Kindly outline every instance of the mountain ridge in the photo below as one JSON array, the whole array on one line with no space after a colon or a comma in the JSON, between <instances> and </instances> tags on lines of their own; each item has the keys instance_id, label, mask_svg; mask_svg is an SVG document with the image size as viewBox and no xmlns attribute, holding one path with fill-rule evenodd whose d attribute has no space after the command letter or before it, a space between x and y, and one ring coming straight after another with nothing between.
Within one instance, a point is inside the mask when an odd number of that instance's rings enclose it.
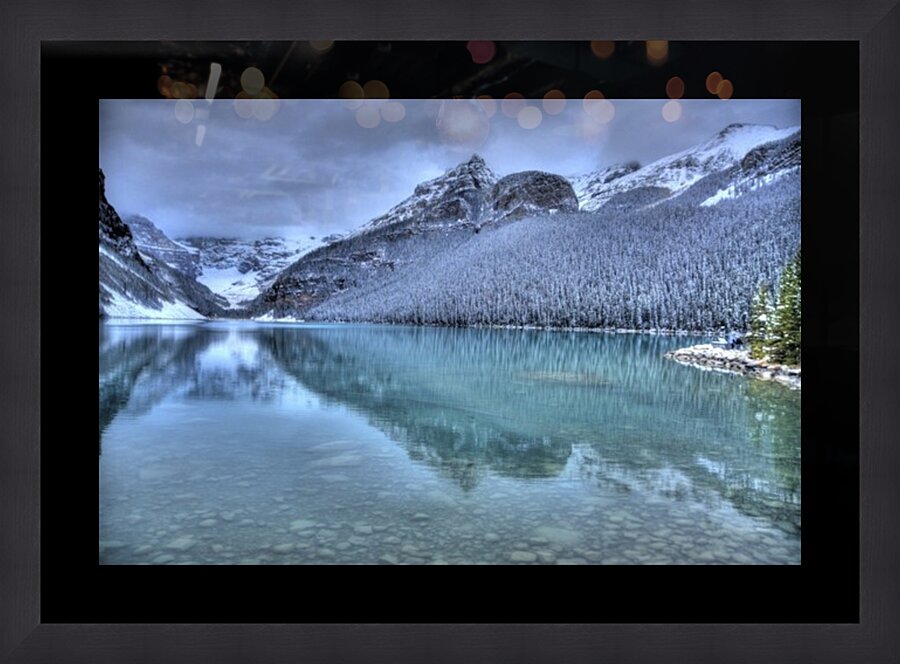
<instances>
[{"instance_id":1,"label":"mountain ridge","mask_svg":"<svg viewBox=\"0 0 900 664\"><path fill-rule=\"evenodd\" d=\"M567 206L546 203L507 218L496 214L491 197L500 182L521 180L523 187L507 187L518 207L532 196L533 173L524 172L499 178L478 155L422 185L390 212L364 225L340 241L312 252L288 268L250 306L251 315L267 319L294 318L313 320L465 325L478 324L565 326L648 328L708 329L742 325L749 300L761 279L771 281L778 272L770 266L784 262L799 244L799 129L734 123L698 145L644 165L630 161L592 174L604 188L594 188L586 206L569 182L558 175L541 173L539 178L566 183L553 193L566 199L565 191L573 192ZM693 258L672 264L668 269L682 273L694 263L720 261L710 251L734 257L716 269L720 272L745 271L732 277L722 301L716 301L707 283L699 300L691 288L692 278L683 276L683 293L670 293L667 278L651 269L665 255L666 237ZM470 170L491 175L477 187L454 187ZM752 243L760 254L750 263L740 259L739 238ZM444 221L427 205L436 191L443 199ZM640 247L652 242L660 253L642 254ZM639 282L641 270L657 281L645 286ZM481 198L478 206L465 197L476 188ZM613 299L605 304L590 294L605 292ZM610 287L627 274L627 288ZM688 301L696 303L697 315L685 308ZM699 236L689 239L682 231L686 227ZM581 310L590 300L593 313ZM592 263L601 254L606 264ZM510 308L503 298L519 304Z\"/></svg>"}]
</instances>

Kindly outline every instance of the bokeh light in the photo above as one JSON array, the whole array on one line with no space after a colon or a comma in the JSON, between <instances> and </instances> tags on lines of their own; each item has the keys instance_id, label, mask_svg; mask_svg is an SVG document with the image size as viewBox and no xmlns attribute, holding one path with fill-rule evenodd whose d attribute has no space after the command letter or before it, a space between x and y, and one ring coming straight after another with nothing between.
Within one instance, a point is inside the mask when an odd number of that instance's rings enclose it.
<instances>
[{"instance_id":1,"label":"bokeh light","mask_svg":"<svg viewBox=\"0 0 900 664\"><path fill-rule=\"evenodd\" d=\"M610 122L613 118L615 114L615 108L612 102L605 99L602 93L598 90L591 90L585 97L583 101L583 107L588 116L596 122L603 124Z\"/></svg>"},{"instance_id":2,"label":"bokeh light","mask_svg":"<svg viewBox=\"0 0 900 664\"><path fill-rule=\"evenodd\" d=\"M357 122L361 127L368 128L373 128L379 125L381 121L381 115L378 107L375 105L367 103L363 103L356 111L355 116Z\"/></svg>"},{"instance_id":3,"label":"bokeh light","mask_svg":"<svg viewBox=\"0 0 900 664\"><path fill-rule=\"evenodd\" d=\"M334 42L330 40L310 40L310 45L313 50L319 53L324 53L330 50L333 46Z\"/></svg>"},{"instance_id":4,"label":"bokeh light","mask_svg":"<svg viewBox=\"0 0 900 664\"><path fill-rule=\"evenodd\" d=\"M666 90L667 96L671 99L679 99L683 97L685 90L685 85L683 80L680 77L676 76L669 79L666 85Z\"/></svg>"},{"instance_id":5,"label":"bokeh light","mask_svg":"<svg viewBox=\"0 0 900 664\"><path fill-rule=\"evenodd\" d=\"M385 83L379 80L369 80L363 87L363 91L365 99L388 99L390 95L388 87Z\"/></svg>"},{"instance_id":6,"label":"bokeh light","mask_svg":"<svg viewBox=\"0 0 900 664\"><path fill-rule=\"evenodd\" d=\"M490 132L490 122L480 104L473 100L444 100L436 120L436 125L442 140L452 149L465 152L477 149L484 143Z\"/></svg>"},{"instance_id":7,"label":"bokeh light","mask_svg":"<svg viewBox=\"0 0 900 664\"><path fill-rule=\"evenodd\" d=\"M185 99L179 99L175 104L174 110L176 119L183 124L188 124L194 119L194 110L193 103Z\"/></svg>"},{"instance_id":8,"label":"bokeh light","mask_svg":"<svg viewBox=\"0 0 900 664\"><path fill-rule=\"evenodd\" d=\"M280 109L281 103L275 94L268 88L264 88L255 99L252 100L252 114L254 118L261 122L265 122L271 119Z\"/></svg>"},{"instance_id":9,"label":"bokeh light","mask_svg":"<svg viewBox=\"0 0 900 664\"><path fill-rule=\"evenodd\" d=\"M523 95L514 92L506 95L501 102L501 110L506 117L517 118L518 114L526 105Z\"/></svg>"},{"instance_id":10,"label":"bokeh light","mask_svg":"<svg viewBox=\"0 0 900 664\"><path fill-rule=\"evenodd\" d=\"M670 100L663 105L662 110L662 117L667 122L674 122L680 119L682 115L682 106L680 102L676 100Z\"/></svg>"},{"instance_id":11,"label":"bokeh light","mask_svg":"<svg viewBox=\"0 0 900 664\"><path fill-rule=\"evenodd\" d=\"M615 41L591 41L590 46L592 53L597 57L601 59L607 59L614 53L615 47Z\"/></svg>"},{"instance_id":12,"label":"bokeh light","mask_svg":"<svg viewBox=\"0 0 900 664\"><path fill-rule=\"evenodd\" d=\"M173 98L173 80L167 75L163 75L158 78L157 88L160 94L167 98Z\"/></svg>"},{"instance_id":13,"label":"bokeh light","mask_svg":"<svg viewBox=\"0 0 900 664\"><path fill-rule=\"evenodd\" d=\"M265 85L265 77L262 71L255 67L248 67L243 72L240 79L242 89L251 96L259 94Z\"/></svg>"},{"instance_id":14,"label":"bokeh light","mask_svg":"<svg viewBox=\"0 0 900 664\"><path fill-rule=\"evenodd\" d=\"M406 113L405 107L401 102L395 101L384 103L380 108L381 118L387 122L393 123L401 121L405 117Z\"/></svg>"},{"instance_id":15,"label":"bokeh light","mask_svg":"<svg viewBox=\"0 0 900 664\"><path fill-rule=\"evenodd\" d=\"M717 94L718 85L720 84L724 77L717 71L713 71L707 76L706 81L706 88L710 94Z\"/></svg>"},{"instance_id":16,"label":"bokeh light","mask_svg":"<svg viewBox=\"0 0 900 664\"><path fill-rule=\"evenodd\" d=\"M728 79L724 79L717 85L716 93L720 99L726 100L732 98L734 90L732 82Z\"/></svg>"},{"instance_id":17,"label":"bokeh light","mask_svg":"<svg viewBox=\"0 0 900 664\"><path fill-rule=\"evenodd\" d=\"M519 113L525 106L525 98L517 92L511 92L507 95L506 95L500 103L500 109L506 117L513 118L518 117Z\"/></svg>"},{"instance_id":18,"label":"bokeh light","mask_svg":"<svg viewBox=\"0 0 900 664\"><path fill-rule=\"evenodd\" d=\"M563 92L557 89L554 89L547 92L543 99L542 105L545 113L552 115L556 115L564 111L566 104L566 98Z\"/></svg>"},{"instance_id":19,"label":"bokeh light","mask_svg":"<svg viewBox=\"0 0 900 664\"><path fill-rule=\"evenodd\" d=\"M491 61L496 56L496 44L492 41L469 41L466 46L474 63L479 64L485 64Z\"/></svg>"},{"instance_id":20,"label":"bokeh light","mask_svg":"<svg viewBox=\"0 0 900 664\"><path fill-rule=\"evenodd\" d=\"M587 144L596 145L602 145L606 140L608 136L608 125L595 121L592 117L587 114L578 114L573 125L556 128L558 129L553 132L568 136L574 135Z\"/></svg>"},{"instance_id":21,"label":"bokeh light","mask_svg":"<svg viewBox=\"0 0 900 664\"><path fill-rule=\"evenodd\" d=\"M477 102L483 110L488 118L493 117L497 111L497 101L488 95L482 95L477 98Z\"/></svg>"},{"instance_id":22,"label":"bokeh light","mask_svg":"<svg viewBox=\"0 0 900 664\"><path fill-rule=\"evenodd\" d=\"M527 106L521 109L517 116L518 125L525 129L535 129L541 124L543 115L540 109L535 106Z\"/></svg>"},{"instance_id":23,"label":"bokeh light","mask_svg":"<svg viewBox=\"0 0 900 664\"><path fill-rule=\"evenodd\" d=\"M338 97L342 99L342 103L344 107L353 110L357 110L362 104L362 100L364 96L364 91L362 86L356 81L348 80L339 87L338 92Z\"/></svg>"},{"instance_id":24,"label":"bokeh light","mask_svg":"<svg viewBox=\"0 0 900 664\"><path fill-rule=\"evenodd\" d=\"M253 116L253 100L246 93L242 91L237 96L234 101L234 107L236 114L245 119L248 119Z\"/></svg>"},{"instance_id":25,"label":"bokeh light","mask_svg":"<svg viewBox=\"0 0 900 664\"><path fill-rule=\"evenodd\" d=\"M172 96L177 99L192 99L198 97L198 90L196 85L182 81L178 81L172 84Z\"/></svg>"},{"instance_id":26,"label":"bokeh light","mask_svg":"<svg viewBox=\"0 0 900 664\"><path fill-rule=\"evenodd\" d=\"M664 63L668 56L668 41L662 40L651 40L646 42L646 53L648 61L654 65L659 65Z\"/></svg>"}]
</instances>

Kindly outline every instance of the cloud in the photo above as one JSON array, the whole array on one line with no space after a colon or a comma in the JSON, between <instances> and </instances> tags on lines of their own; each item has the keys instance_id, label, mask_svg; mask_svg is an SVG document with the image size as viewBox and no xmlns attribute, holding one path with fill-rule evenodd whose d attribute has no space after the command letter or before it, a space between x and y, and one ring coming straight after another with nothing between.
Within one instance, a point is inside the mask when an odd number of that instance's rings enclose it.
<instances>
[{"instance_id":1,"label":"cloud","mask_svg":"<svg viewBox=\"0 0 900 664\"><path fill-rule=\"evenodd\" d=\"M450 131L435 126L435 101L401 100L406 113L399 122L382 121L371 129L357 123L356 111L337 100L281 100L279 111L267 122L239 116L230 100L194 101L196 108L206 107L208 118L196 112L189 123L181 123L174 113L175 103L168 100L102 100L100 107L100 162L106 173L108 198L123 213L139 213L153 220L171 236L206 235L253 237L272 235L298 237L348 231L381 214L411 194L417 184L440 174L477 151L498 174L535 169L570 175L625 161L637 160L645 163L705 140L731 122L753 122L784 126L800 124L799 100L684 100L681 120L665 123L660 112L664 100L613 100L616 113L608 125L598 125L585 116L580 100L569 100L559 115L542 114L538 127L524 130L515 119L498 112L489 118L475 102L447 101L444 113L466 107L466 122ZM201 147L196 145L197 125L207 127Z\"/></svg>"}]
</instances>

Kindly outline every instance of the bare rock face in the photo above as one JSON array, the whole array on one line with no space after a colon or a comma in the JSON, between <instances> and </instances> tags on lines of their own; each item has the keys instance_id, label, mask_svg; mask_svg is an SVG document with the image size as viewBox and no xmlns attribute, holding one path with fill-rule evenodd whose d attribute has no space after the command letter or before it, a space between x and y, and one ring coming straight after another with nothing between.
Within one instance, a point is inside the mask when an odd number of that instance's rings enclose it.
<instances>
[{"instance_id":1,"label":"bare rock face","mask_svg":"<svg viewBox=\"0 0 900 664\"><path fill-rule=\"evenodd\" d=\"M572 186L567 179L557 175L540 171L525 171L506 176L496 183L490 193L491 216L494 220L517 219L533 215L554 212L577 212L579 207L578 199Z\"/></svg>"},{"instance_id":2,"label":"bare rock face","mask_svg":"<svg viewBox=\"0 0 900 664\"><path fill-rule=\"evenodd\" d=\"M133 258L142 264L131 230L123 221L113 207L108 202L105 195L105 175L99 168L99 241L119 253L129 258Z\"/></svg>"}]
</instances>

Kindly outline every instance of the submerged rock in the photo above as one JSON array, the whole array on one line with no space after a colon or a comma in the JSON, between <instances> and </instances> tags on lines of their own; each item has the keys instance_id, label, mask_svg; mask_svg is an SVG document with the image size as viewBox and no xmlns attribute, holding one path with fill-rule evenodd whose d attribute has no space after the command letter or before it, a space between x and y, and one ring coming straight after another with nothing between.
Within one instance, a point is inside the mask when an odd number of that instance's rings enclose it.
<instances>
[{"instance_id":1,"label":"submerged rock","mask_svg":"<svg viewBox=\"0 0 900 664\"><path fill-rule=\"evenodd\" d=\"M187 551L197 544L196 540L190 535L184 535L177 538L166 545L165 548L180 551Z\"/></svg>"},{"instance_id":2,"label":"submerged rock","mask_svg":"<svg viewBox=\"0 0 900 664\"><path fill-rule=\"evenodd\" d=\"M535 562L537 559L537 555L534 553L526 551L514 551L510 554L509 558L511 562L527 562L525 563Z\"/></svg>"},{"instance_id":3,"label":"submerged rock","mask_svg":"<svg viewBox=\"0 0 900 664\"><path fill-rule=\"evenodd\" d=\"M553 526L541 526L534 530L536 535L545 539L550 542L563 545L572 545L578 542L580 538L580 534L575 531Z\"/></svg>"}]
</instances>

